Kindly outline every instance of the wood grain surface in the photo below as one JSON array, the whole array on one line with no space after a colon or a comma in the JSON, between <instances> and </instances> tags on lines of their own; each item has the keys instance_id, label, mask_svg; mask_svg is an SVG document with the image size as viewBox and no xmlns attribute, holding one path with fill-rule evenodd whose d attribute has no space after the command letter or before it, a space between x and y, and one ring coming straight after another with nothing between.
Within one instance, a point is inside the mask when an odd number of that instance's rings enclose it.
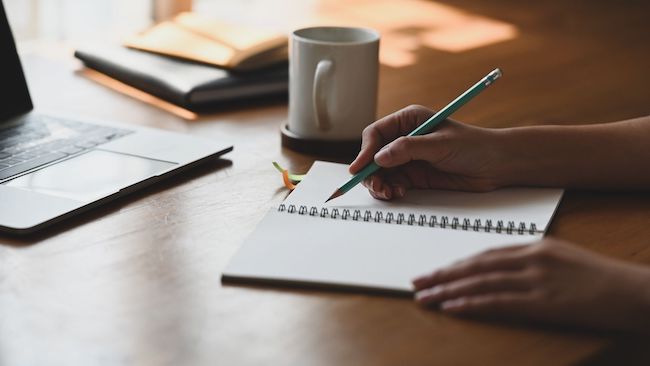
<instances>
[{"instance_id":1,"label":"wood grain surface","mask_svg":"<svg viewBox=\"0 0 650 366\"><path fill-rule=\"evenodd\" d=\"M276 160L296 171L305 171L317 157L298 154L280 147L279 125L288 118L285 101L223 107L195 120L186 120L105 87L85 77L71 57L42 53L22 57L36 109L151 126L231 142L236 150L220 159L67 221L40 234L22 239L0 236L0 365L371 365L478 364L604 364L616 359L638 362L644 354L642 339L588 330L565 329L528 324L504 324L454 318L418 308L410 299L308 290L225 285L220 282L221 270L269 208L281 202L287 193L270 162ZM632 1L523 2L462 0L441 2L410 1L378 2L392 9L457 13L461 20L509 30L509 39L451 51L415 42L445 25L435 23L430 30L397 26L389 21L401 15L354 11L368 8L368 1L326 2L315 10L326 19L338 19L379 28L386 40L382 47L400 47L405 39L413 41L402 66L383 64L380 72L379 117L413 103L439 108L497 65L504 70L504 79L453 116L459 120L487 127L545 124L606 122L650 114L650 31L647 20L648 2ZM570 191L564 198L549 233L614 257L650 264L650 194ZM302 25L295 14L286 23Z\"/></svg>"}]
</instances>

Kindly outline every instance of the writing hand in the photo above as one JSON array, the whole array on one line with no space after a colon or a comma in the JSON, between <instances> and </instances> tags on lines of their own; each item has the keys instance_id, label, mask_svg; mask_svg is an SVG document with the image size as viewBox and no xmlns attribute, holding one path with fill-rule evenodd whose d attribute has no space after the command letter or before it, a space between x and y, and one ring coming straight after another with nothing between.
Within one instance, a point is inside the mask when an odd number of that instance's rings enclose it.
<instances>
[{"instance_id":1,"label":"writing hand","mask_svg":"<svg viewBox=\"0 0 650 366\"><path fill-rule=\"evenodd\" d=\"M434 111L421 106L410 106L377 121L363 130L361 151L350 167L350 171L353 175L373 160L384 169L367 179L364 184L376 199L390 199L403 196L408 189L448 189L472 191L489 191L504 185L502 172L505 160L499 148L499 131L476 127L449 120L444 121L436 131L426 135L410 137L406 136L420 124L433 115Z\"/></svg>"}]
</instances>

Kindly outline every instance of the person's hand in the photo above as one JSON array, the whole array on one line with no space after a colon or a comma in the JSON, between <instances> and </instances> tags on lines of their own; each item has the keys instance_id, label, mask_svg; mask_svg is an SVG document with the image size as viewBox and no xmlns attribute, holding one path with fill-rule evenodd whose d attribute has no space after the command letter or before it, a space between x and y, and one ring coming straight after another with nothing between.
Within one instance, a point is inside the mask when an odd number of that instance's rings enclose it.
<instances>
[{"instance_id":1,"label":"person's hand","mask_svg":"<svg viewBox=\"0 0 650 366\"><path fill-rule=\"evenodd\" d=\"M434 111L421 106L410 106L372 123L363 131L361 151L350 166L350 171L353 175L373 160L384 169L364 181L364 185L368 188L373 197L380 199L388 199L403 197L407 189L447 189L471 191L489 191L504 185L504 166L507 161L499 148L499 131L476 127L449 120L444 121L436 131L425 135L412 137L405 136L434 114Z\"/></svg>"},{"instance_id":2,"label":"person's hand","mask_svg":"<svg viewBox=\"0 0 650 366\"><path fill-rule=\"evenodd\" d=\"M552 239L546 239L536 244L508 247L490 250L418 278L413 281L416 291L415 300L425 306L438 307L443 311L451 314L505 318L623 330L650 331L650 268L605 257L568 243Z\"/></svg>"}]
</instances>

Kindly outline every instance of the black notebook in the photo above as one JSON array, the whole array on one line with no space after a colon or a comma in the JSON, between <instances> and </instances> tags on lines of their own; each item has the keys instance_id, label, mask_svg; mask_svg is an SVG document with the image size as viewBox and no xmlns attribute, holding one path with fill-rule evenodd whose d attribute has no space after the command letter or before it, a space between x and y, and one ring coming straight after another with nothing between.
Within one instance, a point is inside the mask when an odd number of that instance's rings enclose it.
<instances>
[{"instance_id":1,"label":"black notebook","mask_svg":"<svg viewBox=\"0 0 650 366\"><path fill-rule=\"evenodd\" d=\"M228 101L255 98L274 95L286 95L288 88L288 67L286 63L253 72L239 73L213 67L117 46L106 45L75 50L75 56L87 66L122 82L165 100L191 110L196 110L213 107Z\"/></svg>"}]
</instances>

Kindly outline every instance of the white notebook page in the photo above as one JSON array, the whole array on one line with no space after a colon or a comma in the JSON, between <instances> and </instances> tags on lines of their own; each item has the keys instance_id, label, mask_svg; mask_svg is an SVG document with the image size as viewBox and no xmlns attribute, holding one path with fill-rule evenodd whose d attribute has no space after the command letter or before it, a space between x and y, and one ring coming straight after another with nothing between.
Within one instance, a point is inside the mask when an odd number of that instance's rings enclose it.
<instances>
[{"instance_id":1,"label":"white notebook page","mask_svg":"<svg viewBox=\"0 0 650 366\"><path fill-rule=\"evenodd\" d=\"M271 210L262 221L233 258L222 275L225 280L256 281L316 285L411 292L413 278L485 250L506 245L528 243L542 239L543 233L500 233L402 224L402 225L349 220L283 211ZM488 218L534 222L540 227L546 227L560 199L562 190L510 189L483 194L442 191L410 191L405 199L389 202L378 201L370 197L362 185L328 205L322 204L333 191L349 178L346 165L316 162L305 179L283 203L289 205L364 209Z\"/></svg>"},{"instance_id":2,"label":"white notebook page","mask_svg":"<svg viewBox=\"0 0 650 366\"><path fill-rule=\"evenodd\" d=\"M411 281L416 277L453 262L485 250L506 245L527 243L541 239L542 235L512 235L414 226L382 224L371 222L339 220L279 212L272 210L263 220L233 258L224 272L224 277L248 280L262 280L283 283L313 284L405 292L412 292Z\"/></svg>"}]
</instances>

